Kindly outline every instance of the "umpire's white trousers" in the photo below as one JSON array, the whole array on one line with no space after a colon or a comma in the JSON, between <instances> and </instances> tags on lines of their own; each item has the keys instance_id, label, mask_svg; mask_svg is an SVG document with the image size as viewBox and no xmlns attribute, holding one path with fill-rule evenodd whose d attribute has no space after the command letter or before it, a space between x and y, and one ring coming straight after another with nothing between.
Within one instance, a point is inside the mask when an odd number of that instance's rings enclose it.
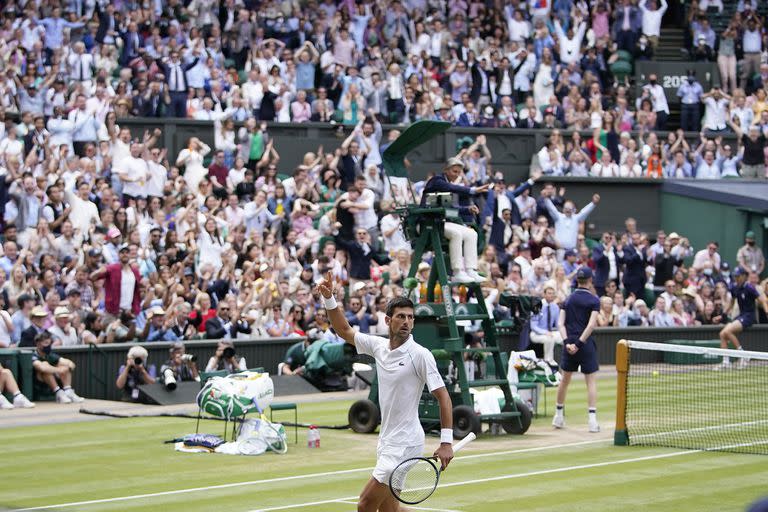
<instances>
[{"instance_id":1,"label":"umpire's white trousers","mask_svg":"<svg viewBox=\"0 0 768 512\"><path fill-rule=\"evenodd\" d=\"M478 240L477 232L473 229L466 226L454 223L446 222L444 226L444 232L446 237L449 241L449 252L452 270L461 270L466 269L477 270L478 262L477 246Z\"/></svg>"},{"instance_id":2,"label":"umpire's white trousers","mask_svg":"<svg viewBox=\"0 0 768 512\"><path fill-rule=\"evenodd\" d=\"M562 344L563 342L562 338L559 332L555 331L551 331L546 334L541 334L531 331L530 336L530 340L532 343L543 344L544 358L546 361L550 361L554 360L554 348L555 344Z\"/></svg>"}]
</instances>

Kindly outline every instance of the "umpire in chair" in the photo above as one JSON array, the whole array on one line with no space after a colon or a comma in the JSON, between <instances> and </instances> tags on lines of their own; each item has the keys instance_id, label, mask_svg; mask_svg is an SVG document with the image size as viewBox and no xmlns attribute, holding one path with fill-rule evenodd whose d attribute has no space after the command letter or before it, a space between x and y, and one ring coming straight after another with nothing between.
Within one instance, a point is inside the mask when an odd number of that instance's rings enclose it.
<instances>
[{"instance_id":1,"label":"umpire in chair","mask_svg":"<svg viewBox=\"0 0 768 512\"><path fill-rule=\"evenodd\" d=\"M446 221L444 225L444 233L449 242L449 253L453 274L452 281L460 283L482 282L486 279L477 273L478 259L478 235L476 230L468 226L476 223L476 216L479 212L479 208L473 204L469 206L461 206L463 198L486 193L489 188L488 184L476 187L471 187L455 184L464 169L464 165L461 159L454 157L448 160L442 174L436 175L428 181L422 194L421 206L425 207L427 203L427 195L434 193L443 193L448 192L454 194L453 205L458 210L462 221L469 225Z\"/></svg>"}]
</instances>

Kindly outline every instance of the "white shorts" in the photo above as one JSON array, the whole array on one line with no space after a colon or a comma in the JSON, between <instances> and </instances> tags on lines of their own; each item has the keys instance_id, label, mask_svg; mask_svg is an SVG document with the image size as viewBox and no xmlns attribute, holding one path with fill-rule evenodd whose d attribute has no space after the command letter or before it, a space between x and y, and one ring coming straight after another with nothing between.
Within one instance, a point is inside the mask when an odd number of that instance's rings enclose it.
<instances>
[{"instance_id":1,"label":"white shorts","mask_svg":"<svg viewBox=\"0 0 768 512\"><path fill-rule=\"evenodd\" d=\"M424 444L409 447L397 446L379 445L377 448L377 463L372 473L373 478L382 484L389 485L390 476L394 469L402 462L410 458L419 457L423 456Z\"/></svg>"}]
</instances>

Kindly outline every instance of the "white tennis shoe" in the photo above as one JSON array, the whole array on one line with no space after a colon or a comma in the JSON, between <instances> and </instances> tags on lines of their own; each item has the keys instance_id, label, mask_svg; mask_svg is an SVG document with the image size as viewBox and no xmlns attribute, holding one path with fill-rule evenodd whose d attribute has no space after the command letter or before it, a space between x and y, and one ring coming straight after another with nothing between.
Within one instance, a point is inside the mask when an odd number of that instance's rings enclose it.
<instances>
[{"instance_id":1,"label":"white tennis shoe","mask_svg":"<svg viewBox=\"0 0 768 512\"><path fill-rule=\"evenodd\" d=\"M451 279L452 282L459 283L472 283L476 281L466 272L462 270L458 270L453 272L454 273Z\"/></svg>"},{"instance_id":2,"label":"white tennis shoe","mask_svg":"<svg viewBox=\"0 0 768 512\"><path fill-rule=\"evenodd\" d=\"M729 361L723 361L714 368L716 371L727 370L731 369L731 362Z\"/></svg>"},{"instance_id":3,"label":"white tennis shoe","mask_svg":"<svg viewBox=\"0 0 768 512\"><path fill-rule=\"evenodd\" d=\"M481 283L485 282L486 278L478 273L476 270L472 269L467 269L466 274L476 283Z\"/></svg>"},{"instance_id":4,"label":"white tennis shoe","mask_svg":"<svg viewBox=\"0 0 768 512\"><path fill-rule=\"evenodd\" d=\"M63 389L60 389L60 390L56 392L56 402L60 404L71 404L72 400Z\"/></svg>"},{"instance_id":5,"label":"white tennis shoe","mask_svg":"<svg viewBox=\"0 0 768 512\"><path fill-rule=\"evenodd\" d=\"M589 432L592 433L599 433L600 431L600 427L599 423L595 420L590 420L589 423Z\"/></svg>"},{"instance_id":6,"label":"white tennis shoe","mask_svg":"<svg viewBox=\"0 0 768 512\"><path fill-rule=\"evenodd\" d=\"M555 414L555 415L552 422L552 426L558 429L560 429L564 428L565 424L564 416L560 414Z\"/></svg>"},{"instance_id":7,"label":"white tennis shoe","mask_svg":"<svg viewBox=\"0 0 768 512\"><path fill-rule=\"evenodd\" d=\"M13 409L15 408L13 404L1 393L0 394L0 409L7 410Z\"/></svg>"},{"instance_id":8,"label":"white tennis shoe","mask_svg":"<svg viewBox=\"0 0 768 512\"><path fill-rule=\"evenodd\" d=\"M85 399L77 395L72 388L69 388L66 392L67 397L74 403L80 403L84 401Z\"/></svg>"},{"instance_id":9,"label":"white tennis shoe","mask_svg":"<svg viewBox=\"0 0 768 512\"><path fill-rule=\"evenodd\" d=\"M13 403L14 406L20 408L34 408L36 403L31 402L27 397L22 394L19 394L14 398Z\"/></svg>"}]
</instances>

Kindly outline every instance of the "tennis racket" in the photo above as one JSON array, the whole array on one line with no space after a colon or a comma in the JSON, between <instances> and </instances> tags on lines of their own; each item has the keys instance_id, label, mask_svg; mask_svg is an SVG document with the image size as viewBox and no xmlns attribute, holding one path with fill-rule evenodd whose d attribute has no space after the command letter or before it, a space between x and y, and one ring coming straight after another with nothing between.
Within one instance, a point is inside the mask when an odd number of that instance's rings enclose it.
<instances>
[{"instance_id":1,"label":"tennis racket","mask_svg":"<svg viewBox=\"0 0 768 512\"><path fill-rule=\"evenodd\" d=\"M407 459L396 466L390 477L389 486L394 497L402 503L411 505L423 502L433 494L438 484L442 470L439 462L435 456L427 458L423 457L418 457ZM455 454L476 438L475 433L470 433L452 448Z\"/></svg>"}]
</instances>

